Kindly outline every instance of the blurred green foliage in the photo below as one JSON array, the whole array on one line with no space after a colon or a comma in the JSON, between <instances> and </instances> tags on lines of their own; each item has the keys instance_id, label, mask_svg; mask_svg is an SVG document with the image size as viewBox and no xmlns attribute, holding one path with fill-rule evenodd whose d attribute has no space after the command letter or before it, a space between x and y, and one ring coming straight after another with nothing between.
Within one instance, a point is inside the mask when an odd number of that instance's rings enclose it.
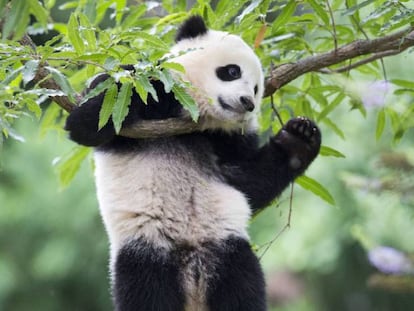
<instances>
[{"instance_id":1,"label":"blurred green foliage","mask_svg":"<svg viewBox=\"0 0 414 311\"><path fill-rule=\"evenodd\" d=\"M38 125L35 121L20 123L19 130L25 133L26 143L7 141L1 155L0 186L0 310L111 310L107 270L107 239L98 212L93 183L93 174L86 164L69 189L63 191L59 189L57 177L52 163L55 157L74 146L66 138L51 131L43 139L39 138Z\"/></svg>"},{"instance_id":2,"label":"blurred green foliage","mask_svg":"<svg viewBox=\"0 0 414 311\"><path fill-rule=\"evenodd\" d=\"M0 310L112 310L109 291L107 239L98 211L93 184L93 165L86 149L79 148L67 140L62 130L65 115L56 105L48 103L47 96L64 94L73 99L84 87L86 80L99 71L108 71L124 82L146 85L145 80L125 76L119 65L145 60L143 73L166 79L161 73L175 65L154 66L154 62L166 51L174 35L175 26L187 16L188 1L162 1L162 10L154 2L115 0L54 1L12 0L13 6L3 28L0 56L0 147ZM327 188L335 201L335 207L325 201L294 185L290 229L274 239L287 222L291 200L289 190L279 200L252 221L251 234L269 280L269 300L273 311L377 311L405 311L414 309L414 274L387 275L370 265L367 254L376 246L390 246L410 256L414 253L414 185L412 168L414 161L413 59L410 51L391 60L386 59L384 68L379 60L340 75L310 73L279 90L273 98L283 121L294 115L306 115L318 120L323 132L326 157L319 157L307 173ZM334 33L327 1L223 1L213 2L198 0L190 12L203 15L212 27L238 33L251 44L264 29L265 37L257 51L267 71L273 63L294 62L307 56L333 49L335 42L340 45L360 38L381 36L410 25L414 22L413 3L409 1L366 0L329 1L336 24ZM56 94L31 83L41 60L49 63L50 73L63 89ZM277 131L280 126L268 97L263 104L261 124L265 135ZM38 55L16 41L28 30L38 43ZM6 0L0 0L0 13L4 15ZM58 175L62 184L71 184L64 190L59 188ZM275 240L265 254L266 242ZM42 119L40 128L32 116ZM144 94L152 91L143 87L140 91ZM120 108L125 109L125 101L120 101ZM15 38L5 40L11 33ZM387 79L386 84L375 84ZM155 33L160 37L148 36Z\"/></svg>"}]
</instances>

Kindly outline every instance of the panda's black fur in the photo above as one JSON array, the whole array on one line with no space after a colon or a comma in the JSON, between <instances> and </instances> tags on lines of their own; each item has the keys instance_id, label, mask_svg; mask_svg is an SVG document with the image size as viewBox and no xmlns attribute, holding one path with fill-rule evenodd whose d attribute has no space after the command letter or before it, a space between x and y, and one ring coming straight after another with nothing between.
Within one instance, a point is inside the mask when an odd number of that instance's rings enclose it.
<instances>
[{"instance_id":1,"label":"panda's black fur","mask_svg":"<svg viewBox=\"0 0 414 311\"><path fill-rule=\"evenodd\" d=\"M66 125L72 139L81 144L95 147L96 179L100 209L111 244L111 271L114 303L117 311L261 311L266 310L264 277L257 258L250 247L247 231L248 220L251 214L263 208L282 192L293 180L303 172L318 154L320 146L320 132L313 122L305 118L293 118L264 146L260 147L255 128L250 122L258 108L263 91L263 79L260 64L252 52L239 37L207 29L202 19L196 16L188 19L179 30L176 37L177 45L200 47L199 51L186 53L182 62L188 74L182 77L191 82L198 70L210 70L205 81L193 83L213 99L205 100L197 92L193 94L200 107L200 122L205 125L201 130L190 134L154 139L133 139L115 135L112 120L98 132L98 121L104 93L92 98L69 114ZM166 93L161 82L153 79L152 83L158 95L158 102L150 96L146 105L134 90L129 113L122 126L127 126L139 121L180 117L187 114L172 93ZM228 80L216 76L219 67L222 72L228 69ZM109 76L101 75L90 85L91 89ZM223 84L224 88L215 95L209 93ZM216 54L222 43L225 55ZM199 64L201 68L194 68L187 64ZM209 44L214 44L210 51Z\"/></svg>"}]
</instances>

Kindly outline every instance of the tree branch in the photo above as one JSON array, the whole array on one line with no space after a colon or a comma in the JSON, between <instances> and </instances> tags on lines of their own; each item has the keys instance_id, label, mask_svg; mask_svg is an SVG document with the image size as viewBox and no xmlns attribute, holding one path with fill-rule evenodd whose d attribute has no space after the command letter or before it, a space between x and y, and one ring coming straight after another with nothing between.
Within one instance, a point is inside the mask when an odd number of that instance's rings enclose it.
<instances>
[{"instance_id":1,"label":"tree branch","mask_svg":"<svg viewBox=\"0 0 414 311\"><path fill-rule=\"evenodd\" d=\"M383 57L398 54L410 47L414 46L414 27L409 28L390 35L375 39L369 40L358 40L334 49L334 50L302 59L295 63L285 63L271 70L270 76L265 81L265 88L264 97L269 96L285 85L294 80L300 76L310 72L320 72L324 73L343 72ZM120 135L135 138L150 138L168 136L189 133L195 131L200 128L198 124L189 119L178 119L177 118L164 120L150 120L142 121L130 127L121 129ZM44 64L39 67L35 80L42 87L50 89L61 90L58 85L51 77ZM51 99L68 112L72 111L76 106L66 96L56 96ZM349 66L345 66L337 69L328 69L328 67L340 64L345 61L353 59L357 57L372 54L372 55ZM20 41L22 45L30 46L36 54L36 48L30 37L26 35Z\"/></svg>"},{"instance_id":2,"label":"tree branch","mask_svg":"<svg viewBox=\"0 0 414 311\"><path fill-rule=\"evenodd\" d=\"M335 50L303 59L295 63L291 63L283 64L273 69L270 75L265 82L265 92L264 97L269 96L288 83L294 80L298 77L306 73L318 71L324 68L339 64L343 62L357 57L374 53L387 53L395 52L393 55L400 53L410 47L414 46L414 30L411 26L410 28L390 35L375 39L369 40L358 40L340 47ZM385 54L381 57L388 56Z\"/></svg>"}]
</instances>

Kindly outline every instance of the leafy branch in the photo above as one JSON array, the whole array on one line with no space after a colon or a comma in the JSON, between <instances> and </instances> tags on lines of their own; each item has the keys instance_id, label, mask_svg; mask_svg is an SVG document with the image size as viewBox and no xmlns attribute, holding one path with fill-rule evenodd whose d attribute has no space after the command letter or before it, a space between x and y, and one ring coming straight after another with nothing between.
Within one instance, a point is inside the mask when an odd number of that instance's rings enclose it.
<instances>
[{"instance_id":1,"label":"leafy branch","mask_svg":"<svg viewBox=\"0 0 414 311\"><path fill-rule=\"evenodd\" d=\"M339 47L328 52L305 58L293 63L286 63L273 68L265 81L265 88L264 97L270 96L282 87L299 77L309 72L334 73L345 72L380 58L401 53L410 47L414 46L414 30L411 26L410 28L382 37L370 40L357 40L348 44ZM144 138L168 136L192 132L198 130L198 124L194 122L189 118L187 119L178 119L160 120L142 121L130 127L121 129L120 135L128 137L139 138ZM34 82L40 82L40 86L47 89L56 90L61 90L61 88L47 69L47 64L44 63L39 66ZM53 96L52 99L65 110L69 112L77 106L66 96ZM337 68L330 69L329 67L354 59L361 56L367 57L349 65ZM35 45L27 34L20 41L22 45L30 46L36 54ZM79 95L76 102L80 102L82 99Z\"/></svg>"},{"instance_id":2,"label":"leafy branch","mask_svg":"<svg viewBox=\"0 0 414 311\"><path fill-rule=\"evenodd\" d=\"M149 70L144 69L144 77L138 71L133 78L117 71L121 63L138 63L142 56L150 64L170 50L165 41L144 31L149 26L138 18L149 9L143 4L133 8L130 14L123 16L122 7L116 9L116 27L111 31L99 31L99 23L108 8L101 7L94 16L89 10L79 10L71 14L67 27L57 30L61 33L44 46L36 47L23 24L13 29L13 22L25 16L27 25L29 14L34 15L42 28L46 30L49 12L36 1L24 2L16 1L7 15L14 17L0 21L0 29L3 28L3 38L20 38L18 48L24 48L23 54L13 53L13 43L7 46L7 50L0 50L0 57L5 68L3 85L12 84L15 90L4 88L4 100L13 103L11 107L27 105L38 115L42 112L38 106L47 96L69 113L88 98L75 93L66 75L60 71L69 69L69 78L80 69L84 70L83 79L94 75L97 68L118 77L114 80L132 84L143 99L150 93L155 96L147 78L152 76L167 82L167 89L176 89L167 68L156 68ZM346 72L388 56L400 54L408 48L414 46L414 29L411 22L412 10L387 1L361 21L358 10L370 4L369 0L358 5L347 2L345 11L327 1L318 2L310 1L306 5L316 14L295 16L297 1L291 0L279 8L279 13L271 25L257 19L258 12L269 14L274 10L269 2L252 1L236 19L240 29L245 29L242 37L256 35L248 39L257 47L265 36L266 30L271 30L270 36L263 43L263 63L268 64L272 61L271 52L276 42L282 51L295 51L286 58L314 50L303 38L303 25L308 25L309 32L315 27L315 23L322 22L318 27L332 34L323 38L324 50L334 42L332 51L301 58L293 62L286 62L270 68L268 76L264 81L265 89L264 97L268 97L297 78L304 76L305 93L294 87L286 87L278 93L295 95L295 103L289 103L299 108L296 112L323 117L347 96L344 92L333 87L317 90L314 86L321 85L315 75L305 75L309 73L332 74ZM128 128L122 128L119 135L138 138L168 136L196 131L200 126L190 118L180 119L142 121ZM231 17L240 12L240 7L234 7L226 1L208 16L213 28L221 29L226 22L223 16ZM116 119L116 129L121 128L123 113L127 112L128 100L125 96L106 108L103 120L107 120L114 111L121 112ZM334 15L340 12L350 18L352 26L363 34L366 40L353 40L354 34L348 29L343 36L344 26L335 22ZM410 25L406 29L370 40L361 25L365 25L373 33L379 33L377 24L388 31ZM311 96L322 108L322 112L313 111L305 96ZM157 22L161 31L170 22L170 17L166 16ZM152 60L140 52L143 47L154 51ZM397 133L399 125L391 110L388 114ZM190 110L194 120L195 107L184 100L183 106ZM182 18L180 9L167 6L173 15ZM325 123L339 133L331 120L324 118ZM407 90L407 82L397 81L397 85ZM19 80L23 79L24 92L18 86ZM336 98L329 104L327 98L336 94ZM42 99L35 99L36 93L42 95ZM26 91L31 87L35 88L32 93ZM383 23L388 20L394 20L391 24ZM265 101L264 109L270 110ZM378 15L383 19L378 21ZM252 20L256 26L251 26Z\"/></svg>"}]
</instances>

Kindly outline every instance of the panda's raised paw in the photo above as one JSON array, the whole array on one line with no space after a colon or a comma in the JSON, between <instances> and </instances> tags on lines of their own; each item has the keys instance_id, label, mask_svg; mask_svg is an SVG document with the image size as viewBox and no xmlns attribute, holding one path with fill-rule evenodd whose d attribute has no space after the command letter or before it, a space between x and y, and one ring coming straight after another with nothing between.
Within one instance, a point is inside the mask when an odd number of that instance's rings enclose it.
<instances>
[{"instance_id":1,"label":"panda's raised paw","mask_svg":"<svg viewBox=\"0 0 414 311\"><path fill-rule=\"evenodd\" d=\"M292 119L287 122L283 128L284 130L293 135L318 148L321 142L321 134L318 128L314 122L307 118L302 116L298 117Z\"/></svg>"},{"instance_id":2,"label":"panda's raised paw","mask_svg":"<svg viewBox=\"0 0 414 311\"><path fill-rule=\"evenodd\" d=\"M297 174L301 174L309 165L312 162L319 152L321 143L321 134L315 123L306 117L297 117L288 121L275 137L274 142L282 148L287 154L289 158L288 161L289 165Z\"/></svg>"}]
</instances>

